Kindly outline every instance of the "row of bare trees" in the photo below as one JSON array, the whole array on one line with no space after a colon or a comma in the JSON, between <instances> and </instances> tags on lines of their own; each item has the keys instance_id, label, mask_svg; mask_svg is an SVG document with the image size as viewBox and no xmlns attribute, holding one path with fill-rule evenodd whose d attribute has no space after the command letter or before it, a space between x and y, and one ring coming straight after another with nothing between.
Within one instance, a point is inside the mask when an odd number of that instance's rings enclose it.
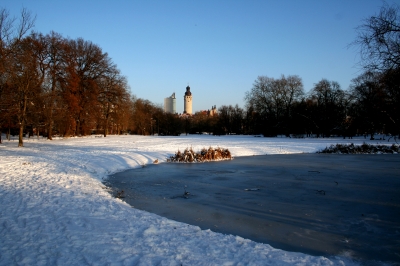
<instances>
[{"instance_id":1,"label":"row of bare trees","mask_svg":"<svg viewBox=\"0 0 400 266\"><path fill-rule=\"evenodd\" d=\"M222 106L218 108L218 114L211 116L204 112L199 112L192 116L179 116L171 114L164 114L161 108L147 101L138 99L135 103L132 132L139 134L151 134L156 132L160 134L171 135L182 133L199 133L206 132L216 134L263 134L267 136L275 136L279 134L290 135L312 135L324 137L338 135L350 137L357 134L370 134L372 139L374 134L378 132L395 135L400 135L400 87L400 42L400 30L399 7L384 5L377 15L367 18L358 29L359 35L353 44L360 48L364 73L352 80L349 88L343 91L338 82L322 79L318 82L306 94L301 78L296 75L282 76L278 78L259 76L255 81L250 91L246 92L245 97L246 105L244 109L236 105Z\"/></svg>"},{"instance_id":2,"label":"row of bare trees","mask_svg":"<svg viewBox=\"0 0 400 266\"><path fill-rule=\"evenodd\" d=\"M232 134L261 134L265 136L290 135L323 137L336 136L351 137L355 135L369 135L372 139L375 133L381 133L399 136L400 132L400 99L399 95L400 77L398 70L380 71L367 70L363 74L353 79L349 88L343 91L338 82L320 79L308 93L304 92L302 79L297 75L282 76L277 79L266 76L260 76L255 80L252 89L245 94L246 105L244 109L233 105L219 107L217 115L210 116L205 112L199 112L191 117L185 117L180 132L199 133L206 132L219 135Z\"/></svg>"},{"instance_id":3,"label":"row of bare trees","mask_svg":"<svg viewBox=\"0 0 400 266\"><path fill-rule=\"evenodd\" d=\"M23 146L23 136L28 128L37 132L42 131L51 139L54 133L64 135L80 135L89 134L93 129L102 130L105 137L110 129L119 131L127 127L131 104L131 100L126 79L120 72L109 57L99 46L81 38L75 40L63 37L55 32L45 35L38 33L26 34L34 26L34 21L28 12L22 10L20 25L14 25L16 20L9 17L7 11L2 8L0 15L0 129L11 131L18 127L19 146Z\"/></svg>"},{"instance_id":4,"label":"row of bare trees","mask_svg":"<svg viewBox=\"0 0 400 266\"><path fill-rule=\"evenodd\" d=\"M301 79L296 76L283 76L279 79L262 76L258 77L250 91L246 93L247 115L251 114L256 120L253 124L252 132L262 132L267 135L298 133L314 133L318 135L327 136L334 134L351 135L364 133L373 134L377 132L381 132L399 136L400 132L400 12L400 6L395 4L391 6L384 4L378 13L367 18L363 22L357 29L358 34L355 41L351 44L359 49L361 57L360 65L364 68L364 72L352 80L349 90L342 90L337 82L324 79L314 85L308 95L304 95Z\"/></svg>"},{"instance_id":5,"label":"row of bare trees","mask_svg":"<svg viewBox=\"0 0 400 266\"><path fill-rule=\"evenodd\" d=\"M399 136L400 131L399 110L400 102L399 95L399 73L366 72L352 80L349 90L342 90L338 82L321 79L306 95L303 90L301 79L295 76L299 85L295 87L290 86L285 88L285 76L277 80L263 76L257 78L251 90L246 94L247 112L254 120L250 132L255 133L262 133L268 136L275 136L279 134L315 134L322 137L334 135L351 136L358 134L370 134L372 138L375 132L380 132Z\"/></svg>"}]
</instances>

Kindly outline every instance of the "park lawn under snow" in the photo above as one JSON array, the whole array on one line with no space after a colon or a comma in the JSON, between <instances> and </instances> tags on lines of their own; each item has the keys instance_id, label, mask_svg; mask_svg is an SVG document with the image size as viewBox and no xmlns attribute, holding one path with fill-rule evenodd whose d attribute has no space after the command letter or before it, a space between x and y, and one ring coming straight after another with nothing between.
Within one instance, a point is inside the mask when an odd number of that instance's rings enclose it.
<instances>
[{"instance_id":1,"label":"park lawn under snow","mask_svg":"<svg viewBox=\"0 0 400 266\"><path fill-rule=\"evenodd\" d=\"M320 139L256 138L252 136L202 136L163 137L151 136L109 136L105 138L84 137L80 138L58 139L51 141L32 138L24 142L24 147L18 149L16 140L8 141L3 137L4 143L0 145L0 265L343 265L356 264L345 258L336 257L332 258L318 257L275 249L269 245L254 242L237 236L220 234L194 226L170 220L151 213L135 209L124 202L111 196L105 189L101 182L109 174L153 163L157 158L161 163L177 151L192 147L196 151L210 147L228 148L234 157L253 155L297 153L312 153L336 143L353 144L363 144L364 138L348 140L340 138ZM371 144L393 144L386 141L366 141Z\"/></svg>"}]
</instances>

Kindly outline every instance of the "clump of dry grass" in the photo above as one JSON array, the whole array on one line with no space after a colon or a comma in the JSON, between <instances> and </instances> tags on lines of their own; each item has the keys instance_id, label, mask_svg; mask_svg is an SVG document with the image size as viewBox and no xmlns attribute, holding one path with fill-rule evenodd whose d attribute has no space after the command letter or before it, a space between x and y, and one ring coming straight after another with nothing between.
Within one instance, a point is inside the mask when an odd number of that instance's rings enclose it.
<instances>
[{"instance_id":1,"label":"clump of dry grass","mask_svg":"<svg viewBox=\"0 0 400 266\"><path fill-rule=\"evenodd\" d=\"M231 160L232 156L229 150L228 149L220 148L220 147L213 149L215 148L209 147L208 149L204 148L199 152L197 152L197 153L193 151L192 146L191 149L187 148L182 152L179 151L175 153L175 155L168 158L167 157L167 162L205 162L210 161L227 160Z\"/></svg>"},{"instance_id":2,"label":"clump of dry grass","mask_svg":"<svg viewBox=\"0 0 400 266\"><path fill-rule=\"evenodd\" d=\"M332 145L318 152L319 153L328 153L351 154L381 154L383 153L396 154L400 152L399 146L394 144L390 146L384 145L372 145L364 143L361 145L355 145L352 143L348 145L346 144L340 144Z\"/></svg>"}]
</instances>

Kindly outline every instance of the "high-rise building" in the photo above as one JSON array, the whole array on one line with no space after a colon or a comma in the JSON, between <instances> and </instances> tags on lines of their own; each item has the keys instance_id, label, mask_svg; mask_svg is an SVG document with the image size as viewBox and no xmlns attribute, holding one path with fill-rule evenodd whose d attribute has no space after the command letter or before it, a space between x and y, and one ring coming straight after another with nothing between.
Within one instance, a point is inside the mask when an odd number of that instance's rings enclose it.
<instances>
[{"instance_id":1,"label":"high-rise building","mask_svg":"<svg viewBox=\"0 0 400 266\"><path fill-rule=\"evenodd\" d=\"M184 97L184 113L188 114L192 114L192 93L190 91L190 87L188 86L187 85L186 90Z\"/></svg>"},{"instance_id":2,"label":"high-rise building","mask_svg":"<svg viewBox=\"0 0 400 266\"><path fill-rule=\"evenodd\" d=\"M175 114L176 112L176 100L175 93L173 93L170 97L164 98L164 111L166 112Z\"/></svg>"}]
</instances>

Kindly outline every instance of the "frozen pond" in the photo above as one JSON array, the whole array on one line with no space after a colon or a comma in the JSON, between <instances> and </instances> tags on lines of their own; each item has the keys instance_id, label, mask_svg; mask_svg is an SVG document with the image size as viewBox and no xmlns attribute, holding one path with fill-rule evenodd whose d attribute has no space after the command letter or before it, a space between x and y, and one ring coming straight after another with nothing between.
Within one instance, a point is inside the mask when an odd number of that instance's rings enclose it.
<instances>
[{"instance_id":1,"label":"frozen pond","mask_svg":"<svg viewBox=\"0 0 400 266\"><path fill-rule=\"evenodd\" d=\"M135 208L148 211L174 220L183 222L221 233L237 235L284 250L324 256L341 255L369 261L400 261L400 155L357 155L295 154L293 155L274 155L243 157L238 157L231 161L206 163L180 164L164 163L126 171L110 176L105 184L112 187L114 195L119 191L124 190L122 199Z\"/></svg>"}]
</instances>

